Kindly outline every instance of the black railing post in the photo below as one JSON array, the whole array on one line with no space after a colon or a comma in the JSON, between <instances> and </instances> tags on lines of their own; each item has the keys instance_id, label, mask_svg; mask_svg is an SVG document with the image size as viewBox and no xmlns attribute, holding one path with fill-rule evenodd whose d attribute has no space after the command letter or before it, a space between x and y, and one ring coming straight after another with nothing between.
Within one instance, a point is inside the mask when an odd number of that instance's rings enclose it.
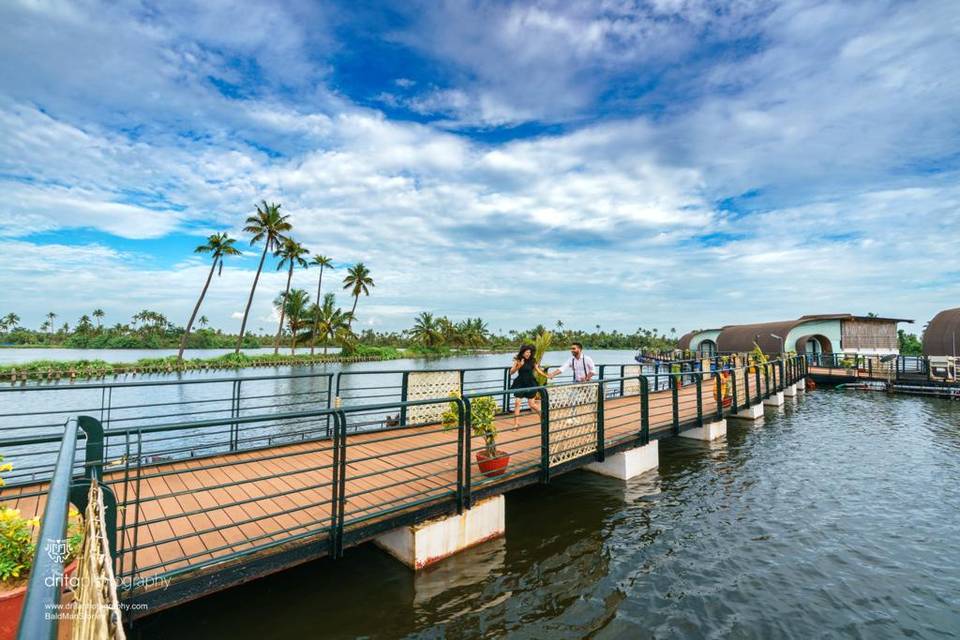
<instances>
[{"instance_id":1,"label":"black railing post","mask_svg":"<svg viewBox=\"0 0 960 640\"><path fill-rule=\"evenodd\" d=\"M678 435L680 431L679 424L679 390L678 381L672 374L669 378L671 391L672 403L673 431L674 435Z\"/></svg>"},{"instance_id":2,"label":"black railing post","mask_svg":"<svg viewBox=\"0 0 960 640\"><path fill-rule=\"evenodd\" d=\"M545 388L539 391L541 399L541 482L545 483L549 483L550 479L550 428L549 405L549 396Z\"/></svg>"},{"instance_id":3,"label":"black railing post","mask_svg":"<svg viewBox=\"0 0 960 640\"><path fill-rule=\"evenodd\" d=\"M326 409L329 410L333 407L333 374L327 374ZM331 424L331 414L328 413L325 420L326 424L325 435L327 438L331 438L330 422Z\"/></svg>"},{"instance_id":4,"label":"black railing post","mask_svg":"<svg viewBox=\"0 0 960 640\"><path fill-rule=\"evenodd\" d=\"M764 381L764 391L763 398L769 398L771 394L771 366L768 362L763 365Z\"/></svg>"},{"instance_id":5,"label":"black railing post","mask_svg":"<svg viewBox=\"0 0 960 640\"><path fill-rule=\"evenodd\" d=\"M409 371L404 371L402 375L401 392L401 403L405 403L401 405L399 417L400 426L406 426L407 409L406 404L408 397L408 393Z\"/></svg>"},{"instance_id":6,"label":"black railing post","mask_svg":"<svg viewBox=\"0 0 960 640\"><path fill-rule=\"evenodd\" d=\"M472 490L472 423L471 404L469 398L463 398L464 408L464 418L463 422L464 440L464 468L463 497L464 505L467 509L471 508L472 502L471 494ZM510 394L504 393L505 398Z\"/></svg>"},{"instance_id":7,"label":"black railing post","mask_svg":"<svg viewBox=\"0 0 960 640\"><path fill-rule=\"evenodd\" d=\"M235 405L233 417L239 418L241 414L242 398L242 380L237 380L235 384ZM239 423L235 422L232 427L234 441L233 446L233 450L239 449Z\"/></svg>"},{"instance_id":8,"label":"black railing post","mask_svg":"<svg viewBox=\"0 0 960 640\"><path fill-rule=\"evenodd\" d=\"M620 389L619 390L619 396L623 398L625 391L625 371L626 365L620 365L620 373L619 377L621 378L619 385ZM641 367L641 373L642 371L642 365Z\"/></svg>"},{"instance_id":9,"label":"black railing post","mask_svg":"<svg viewBox=\"0 0 960 640\"><path fill-rule=\"evenodd\" d=\"M458 420L457 431L458 435L457 458L457 483L456 487L457 501L457 510L458 514L462 514L465 506L464 493L464 468L469 466L465 465L464 450L466 435L466 426L464 402L461 392L461 397L456 399L458 414ZM461 391L463 387L462 382L462 371L461 374Z\"/></svg>"},{"instance_id":10,"label":"black railing post","mask_svg":"<svg viewBox=\"0 0 960 640\"><path fill-rule=\"evenodd\" d=\"M744 379L745 401L745 407L749 407L751 405L752 401L750 394L750 374L749 367L744 369Z\"/></svg>"},{"instance_id":11,"label":"black railing post","mask_svg":"<svg viewBox=\"0 0 960 640\"><path fill-rule=\"evenodd\" d=\"M598 387L597 410L596 414L597 426L597 443L596 460L602 463L605 459L605 431L604 427L605 415L605 396L604 381L600 380L597 385ZM622 386L622 379L620 385Z\"/></svg>"},{"instance_id":12,"label":"black railing post","mask_svg":"<svg viewBox=\"0 0 960 640\"><path fill-rule=\"evenodd\" d=\"M90 416L78 416L77 421L78 426L85 432L86 436L84 475L88 480L93 478L102 483L103 477L103 466L105 462L104 449L104 431L101 422Z\"/></svg>"},{"instance_id":13,"label":"black railing post","mask_svg":"<svg viewBox=\"0 0 960 640\"><path fill-rule=\"evenodd\" d=\"M338 411L340 439L340 484L337 498L339 515L337 524L336 543L336 553L335 558L341 557L343 552L343 542L345 523L345 502L346 504L345 492L347 481L347 446L346 419L344 411Z\"/></svg>"},{"instance_id":14,"label":"black railing post","mask_svg":"<svg viewBox=\"0 0 960 640\"><path fill-rule=\"evenodd\" d=\"M510 385L510 368L504 368L503 375L503 390L509 389ZM510 408L509 406L510 402L510 393L504 393L502 399L502 404L504 413L509 412Z\"/></svg>"},{"instance_id":15,"label":"black railing post","mask_svg":"<svg viewBox=\"0 0 960 640\"><path fill-rule=\"evenodd\" d=\"M641 408L641 415L640 444L645 445L649 443L649 429L650 425L649 410L649 382L645 376L641 375L640 380Z\"/></svg>"},{"instance_id":16,"label":"black railing post","mask_svg":"<svg viewBox=\"0 0 960 640\"><path fill-rule=\"evenodd\" d=\"M334 412L333 417L334 427L332 435L333 460L332 467L332 478L330 500L329 550L328 553L331 558L336 558L337 544L337 533L339 525L339 488L342 481L340 474L341 469L340 462L340 445L339 412Z\"/></svg>"},{"instance_id":17,"label":"black railing post","mask_svg":"<svg viewBox=\"0 0 960 640\"><path fill-rule=\"evenodd\" d=\"M703 375L702 371L694 374L695 378L697 398L697 421L698 427L703 427L703 413L702 390Z\"/></svg>"},{"instance_id":18,"label":"black railing post","mask_svg":"<svg viewBox=\"0 0 960 640\"><path fill-rule=\"evenodd\" d=\"M763 399L763 393L761 388L760 367L756 366L754 369L755 375L755 383L757 394L756 400L759 402Z\"/></svg>"},{"instance_id":19,"label":"black railing post","mask_svg":"<svg viewBox=\"0 0 960 640\"><path fill-rule=\"evenodd\" d=\"M716 410L716 416L717 420L721 420L723 417L723 400L724 382L722 373L718 371L714 372L715 380Z\"/></svg>"}]
</instances>

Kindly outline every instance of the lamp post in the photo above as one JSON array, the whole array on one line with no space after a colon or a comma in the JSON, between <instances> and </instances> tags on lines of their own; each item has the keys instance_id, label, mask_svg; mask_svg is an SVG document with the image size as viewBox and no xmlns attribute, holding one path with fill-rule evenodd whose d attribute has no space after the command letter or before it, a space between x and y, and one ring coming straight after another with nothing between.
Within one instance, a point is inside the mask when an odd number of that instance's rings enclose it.
<instances>
[{"instance_id":1,"label":"lamp post","mask_svg":"<svg viewBox=\"0 0 960 640\"><path fill-rule=\"evenodd\" d=\"M785 343L783 338L781 336L771 333L770 336L780 341L780 354L783 355L785 347Z\"/></svg>"}]
</instances>

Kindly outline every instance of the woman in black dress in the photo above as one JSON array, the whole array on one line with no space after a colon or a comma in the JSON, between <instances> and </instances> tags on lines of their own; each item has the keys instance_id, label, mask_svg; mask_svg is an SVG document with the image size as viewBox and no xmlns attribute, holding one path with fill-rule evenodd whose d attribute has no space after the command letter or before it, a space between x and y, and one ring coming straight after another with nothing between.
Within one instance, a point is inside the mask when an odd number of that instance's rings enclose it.
<instances>
[{"instance_id":1,"label":"woman in black dress","mask_svg":"<svg viewBox=\"0 0 960 640\"><path fill-rule=\"evenodd\" d=\"M510 374L517 374L511 385L511 389L515 390L513 395L516 399L514 409L514 426L517 427L523 398L527 399L528 406L539 415L541 409L539 397L539 392L534 390L530 391L524 390L541 386L535 378L535 373L545 376L547 375L533 359L534 347L526 344L521 346L520 350L514 359Z\"/></svg>"}]
</instances>

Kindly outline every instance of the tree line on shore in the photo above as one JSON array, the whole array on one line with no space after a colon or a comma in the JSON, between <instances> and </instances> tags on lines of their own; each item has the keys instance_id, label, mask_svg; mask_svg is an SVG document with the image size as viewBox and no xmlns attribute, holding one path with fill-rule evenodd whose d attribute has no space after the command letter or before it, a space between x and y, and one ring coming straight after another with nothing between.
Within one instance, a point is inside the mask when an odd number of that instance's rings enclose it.
<instances>
[{"instance_id":1,"label":"tree line on shore","mask_svg":"<svg viewBox=\"0 0 960 640\"><path fill-rule=\"evenodd\" d=\"M120 348L167 349L178 348L183 342L185 328L175 324L159 311L141 310L128 321L110 325L105 321L106 315L101 309L83 315L71 325L68 321L57 325L58 314L50 312L38 330L22 327L16 312L0 316L0 342L9 346L102 349ZM508 350L531 341L547 330L543 325L494 334L482 318L470 318L458 321L423 311L410 329L395 331L375 331L368 328L358 332L330 331L324 320L315 347L339 347L349 353L355 352L363 346L401 348L428 355L461 351ZM675 329L668 332L639 328L635 332L568 329L558 320L553 331L554 343L562 346L576 340L593 349L634 349L648 351L671 350L676 344ZM292 351L312 343L313 337L305 292L293 288L288 295L284 332L280 343ZM194 349L235 347L239 335L211 327L207 316L200 315L185 347ZM256 332L247 332L244 337L243 348L273 347L276 337L259 327ZM348 313L334 307L333 294L327 293L321 306L321 318L336 316L340 310L340 320L328 324L344 328L343 317ZM274 302L280 305L282 294Z\"/></svg>"}]
</instances>

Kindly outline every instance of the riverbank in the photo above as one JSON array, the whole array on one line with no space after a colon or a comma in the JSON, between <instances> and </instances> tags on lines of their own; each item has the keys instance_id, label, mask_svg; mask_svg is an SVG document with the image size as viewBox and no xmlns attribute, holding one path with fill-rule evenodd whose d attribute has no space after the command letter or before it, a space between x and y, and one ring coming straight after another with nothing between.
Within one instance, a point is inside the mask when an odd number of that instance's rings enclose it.
<instances>
[{"instance_id":1,"label":"riverbank","mask_svg":"<svg viewBox=\"0 0 960 640\"><path fill-rule=\"evenodd\" d=\"M153 358L141 358L131 362L109 362L101 359L79 360L39 360L0 366L0 380L18 381L24 380L94 379L131 374L148 374L222 370L263 367L290 366L306 366L330 363L349 363L383 361L411 357L411 353L388 347L371 347L361 346L349 353L319 354L258 354L252 355L232 353L210 358L192 358L178 361L176 356Z\"/></svg>"}]
</instances>

